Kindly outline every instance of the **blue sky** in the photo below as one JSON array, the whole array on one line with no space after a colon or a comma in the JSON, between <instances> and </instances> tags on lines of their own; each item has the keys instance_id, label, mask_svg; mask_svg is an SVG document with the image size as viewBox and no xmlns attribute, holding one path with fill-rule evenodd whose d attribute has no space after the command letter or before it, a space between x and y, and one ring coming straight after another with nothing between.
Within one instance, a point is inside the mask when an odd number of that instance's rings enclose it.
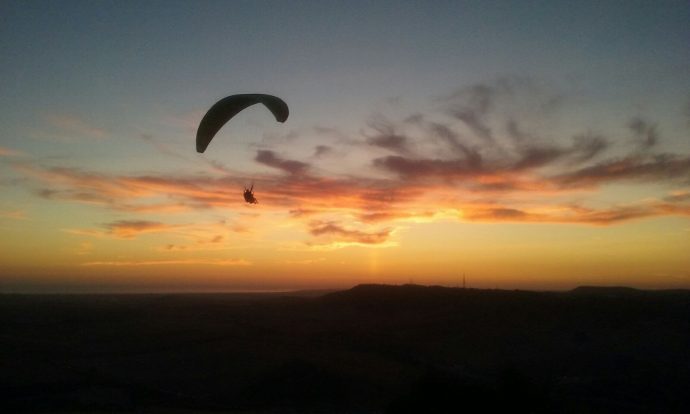
<instances>
[{"instance_id":1,"label":"blue sky","mask_svg":"<svg viewBox=\"0 0 690 414\"><path fill-rule=\"evenodd\" d=\"M292 111L305 117L326 121L326 115L310 110L321 107L328 115L345 108L345 115L361 116L379 100L399 96L421 99L446 93L460 85L506 75L532 76L553 81L576 81L603 100L641 99L665 100L688 89L690 14L686 1L636 2L485 2L178 2L29 2L3 2L2 49L4 63L1 69L6 124L18 116L56 107L92 114L96 121L119 123L117 105L127 105L135 113L158 106L180 110L207 105L209 95L222 96L227 90L248 91L263 90L290 96L297 110L303 105L311 111Z\"/></svg>"}]
</instances>

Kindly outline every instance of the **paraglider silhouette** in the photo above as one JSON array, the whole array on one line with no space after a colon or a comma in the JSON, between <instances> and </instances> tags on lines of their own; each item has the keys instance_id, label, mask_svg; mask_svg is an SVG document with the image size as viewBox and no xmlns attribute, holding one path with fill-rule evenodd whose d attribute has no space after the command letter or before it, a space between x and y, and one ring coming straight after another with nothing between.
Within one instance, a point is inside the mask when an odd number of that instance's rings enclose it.
<instances>
[{"instance_id":1,"label":"paraglider silhouette","mask_svg":"<svg viewBox=\"0 0 690 414\"><path fill-rule=\"evenodd\" d=\"M196 149L198 153L203 153L219 130L238 113L250 106L260 103L270 110L278 122L285 122L289 114L289 109L286 103L281 99L272 95L260 94L239 94L226 97L215 103L207 112L202 119L198 127L196 137ZM253 193L253 183L249 189L245 187L244 194L244 198L247 203L254 204L259 204Z\"/></svg>"},{"instance_id":2,"label":"paraglider silhouette","mask_svg":"<svg viewBox=\"0 0 690 414\"><path fill-rule=\"evenodd\" d=\"M270 110L278 122L285 122L289 114L289 109L286 103L281 99L272 95L260 94L239 94L226 97L215 103L207 112L202 119L198 127L196 137L196 149L198 153L203 153L219 130L230 120L240 112L250 106L260 103Z\"/></svg>"},{"instance_id":3,"label":"paraglider silhouette","mask_svg":"<svg viewBox=\"0 0 690 414\"><path fill-rule=\"evenodd\" d=\"M253 193L253 183L249 189L245 187L244 194L244 198L247 203L254 204L258 204L258 200L255 197Z\"/></svg>"}]
</instances>

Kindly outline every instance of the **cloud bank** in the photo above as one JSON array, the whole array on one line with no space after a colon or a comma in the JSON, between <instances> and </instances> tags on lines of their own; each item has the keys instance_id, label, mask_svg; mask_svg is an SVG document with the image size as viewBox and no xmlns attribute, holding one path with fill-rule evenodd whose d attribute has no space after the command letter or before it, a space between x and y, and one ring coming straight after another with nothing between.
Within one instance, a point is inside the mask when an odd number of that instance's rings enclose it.
<instances>
[{"instance_id":1,"label":"cloud bank","mask_svg":"<svg viewBox=\"0 0 690 414\"><path fill-rule=\"evenodd\" d=\"M530 222L608 225L650 217L690 215L690 154L664 152L661 124L640 115L621 120L617 131L599 131L587 124L576 130L559 129L555 119L567 115L567 96L527 78L508 78L466 87L432 101L432 110L407 114L397 120L381 115L373 116L357 136L351 136L330 127L314 127L323 144L312 146L302 160L271 149L257 149L253 161L274 170L259 174L234 172L212 165L215 174L194 173L158 174L111 174L71 167L55 167L28 160L12 161L14 169L32 180L34 195L49 201L87 204L130 214L131 218L110 223L101 229L118 238L132 238L140 234L170 230L170 225L140 218L142 214L176 214L194 211L233 210L244 208L240 192L251 175L261 201L261 211L284 212L286 219L299 223L315 244L321 241L375 245L385 245L402 222L450 219L447 211L457 211L452 220L502 222ZM598 198L611 186L654 185L658 196L644 199L628 199L606 205ZM347 153L357 164L345 173L329 173L334 153ZM102 133L67 119L55 118L52 122L65 128L80 129L95 136ZM178 157L158 140L141 136L162 154ZM12 155L11 151L0 148L0 155ZM289 145L299 145L296 137Z\"/></svg>"}]
</instances>

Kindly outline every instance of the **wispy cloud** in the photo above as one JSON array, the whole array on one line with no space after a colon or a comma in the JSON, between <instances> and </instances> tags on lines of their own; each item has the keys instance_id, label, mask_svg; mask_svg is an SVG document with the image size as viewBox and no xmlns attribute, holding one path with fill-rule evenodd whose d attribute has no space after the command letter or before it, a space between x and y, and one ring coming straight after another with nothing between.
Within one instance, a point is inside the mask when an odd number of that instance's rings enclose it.
<instances>
[{"instance_id":1,"label":"wispy cloud","mask_svg":"<svg viewBox=\"0 0 690 414\"><path fill-rule=\"evenodd\" d=\"M48 186L36 189L36 194L42 198L99 205L116 210L134 212L156 212L160 213L188 211L198 209L206 209L216 206L227 206L240 202L235 194L228 194L227 188L241 188L240 179L199 177L177 177L144 175L138 176L112 175L71 168L57 167L43 168L23 163L13 165L17 171L34 178Z\"/></svg>"},{"instance_id":2,"label":"wispy cloud","mask_svg":"<svg viewBox=\"0 0 690 414\"><path fill-rule=\"evenodd\" d=\"M229 250L237 247L227 246L227 235L231 233L241 233L245 232L236 222L228 220L200 222L183 224L172 224L154 221L130 219L132 220L120 220L84 228L73 228L63 229L64 232L77 236L101 239L118 239L127 240L150 234L163 234L174 237L169 241L156 249L161 252L193 251L204 250Z\"/></svg>"},{"instance_id":3,"label":"wispy cloud","mask_svg":"<svg viewBox=\"0 0 690 414\"><path fill-rule=\"evenodd\" d=\"M258 149L254 161L274 170L260 174L232 171L219 164L212 175L200 173L152 174L110 174L74 168L42 166L26 161L12 163L16 170L33 181L32 191L47 200L88 204L131 214L131 219L92 230L110 237L134 237L144 233L190 230L137 218L142 214L170 214L218 209L235 212L245 208L241 195L242 187L253 179L262 212L284 213L310 236L314 246L385 245L392 242L393 230L400 222L446 220L452 217L468 221L571 223L605 225L650 217L672 215L687 216L689 201L684 194L690 184L690 154L669 154L661 151L661 124L641 116L622 118L617 131L600 131L588 124L561 137L552 116L566 107L564 94L527 79L504 79L463 88L432 103L436 108L428 113L414 112L396 120L381 116L372 117L359 136L350 136L334 128L313 128L322 141L305 155L292 158L268 149ZM658 185L661 198L653 203L631 200L617 204L594 202L607 185L616 183ZM330 171L331 154L348 152L351 169L337 174ZM169 251L192 249L210 240L211 229L187 244L170 244ZM162 152L175 157L179 155L149 135L140 137Z\"/></svg>"},{"instance_id":4,"label":"wispy cloud","mask_svg":"<svg viewBox=\"0 0 690 414\"><path fill-rule=\"evenodd\" d=\"M677 190L673 191L664 198L664 200L671 203L678 202L682 202L686 201L690 202L690 190L680 189L682 190Z\"/></svg>"},{"instance_id":5,"label":"wispy cloud","mask_svg":"<svg viewBox=\"0 0 690 414\"><path fill-rule=\"evenodd\" d=\"M450 115L459 120L473 133L478 137L487 142L493 143L494 139L492 130L489 125L487 117L494 104L494 101L497 94L506 92L504 84L491 85L483 84L478 84L469 87L461 89L445 99L445 109Z\"/></svg>"},{"instance_id":6,"label":"wispy cloud","mask_svg":"<svg viewBox=\"0 0 690 414\"><path fill-rule=\"evenodd\" d=\"M23 151L15 150L1 146L0 147L0 157L14 157L26 155Z\"/></svg>"},{"instance_id":7,"label":"wispy cloud","mask_svg":"<svg viewBox=\"0 0 690 414\"><path fill-rule=\"evenodd\" d=\"M15 220L24 220L28 219L26 211L19 209L0 209L0 218Z\"/></svg>"},{"instance_id":8,"label":"wispy cloud","mask_svg":"<svg viewBox=\"0 0 690 414\"><path fill-rule=\"evenodd\" d=\"M530 209L524 209L513 208L497 205L488 205L466 206L463 210L463 219L471 221L512 222L531 222L577 224L585 224L603 226L624 222L637 219L669 215L690 216L690 204L672 204L665 202L654 201L653 202L622 205L598 209L574 205L559 205Z\"/></svg>"},{"instance_id":9,"label":"wispy cloud","mask_svg":"<svg viewBox=\"0 0 690 414\"><path fill-rule=\"evenodd\" d=\"M266 150L258 150L255 159L258 162L267 166L279 169L290 174L301 174L305 172L309 166L308 164L303 162L281 158L272 151Z\"/></svg>"},{"instance_id":10,"label":"wispy cloud","mask_svg":"<svg viewBox=\"0 0 690 414\"><path fill-rule=\"evenodd\" d=\"M214 232L221 231L227 231L222 224L215 226L202 225L198 226L190 226L179 233L188 239L186 243L169 243L159 247L157 250L163 252L175 252L210 251L229 250L233 249L225 244L226 237L220 234L214 234Z\"/></svg>"},{"instance_id":11,"label":"wispy cloud","mask_svg":"<svg viewBox=\"0 0 690 414\"><path fill-rule=\"evenodd\" d=\"M116 222L107 223L103 226L107 229L108 233L120 238L124 238L131 239L141 234L162 232L165 231L169 231L177 226L165 224L160 222L137 220L121 220Z\"/></svg>"},{"instance_id":12,"label":"wispy cloud","mask_svg":"<svg viewBox=\"0 0 690 414\"><path fill-rule=\"evenodd\" d=\"M640 117L634 117L629 121L628 126L632 132L635 140L640 147L647 149L652 147L657 144L660 138L657 124L652 124Z\"/></svg>"},{"instance_id":13,"label":"wispy cloud","mask_svg":"<svg viewBox=\"0 0 690 414\"><path fill-rule=\"evenodd\" d=\"M372 232L368 232L355 229L348 229L338 223L315 221L310 223L310 233L315 236L320 237L326 237L336 242L351 242L361 244L380 244L387 241L392 231L390 228L385 229Z\"/></svg>"},{"instance_id":14,"label":"wispy cloud","mask_svg":"<svg viewBox=\"0 0 690 414\"><path fill-rule=\"evenodd\" d=\"M195 132L205 112L203 109L197 109L184 112L169 113L164 116L163 123L173 127L182 129L188 132Z\"/></svg>"},{"instance_id":15,"label":"wispy cloud","mask_svg":"<svg viewBox=\"0 0 690 414\"><path fill-rule=\"evenodd\" d=\"M93 243L88 241L84 241L79 244L79 245L74 251L75 254L81 256L88 255L92 254L93 250Z\"/></svg>"},{"instance_id":16,"label":"wispy cloud","mask_svg":"<svg viewBox=\"0 0 690 414\"><path fill-rule=\"evenodd\" d=\"M554 180L561 185L570 186L588 186L608 183L625 180L636 181L684 182L690 181L690 156L679 156L668 154L660 154L653 156L644 157L638 156L630 156L620 159L609 159L599 163L555 176Z\"/></svg>"},{"instance_id":17,"label":"wispy cloud","mask_svg":"<svg viewBox=\"0 0 690 414\"><path fill-rule=\"evenodd\" d=\"M105 267L114 266L125 266L129 267L142 266L160 266L183 265L201 265L224 266L251 266L252 262L242 259L184 259L182 260L162 260L120 261L93 261L81 263L81 266L101 266Z\"/></svg>"},{"instance_id":18,"label":"wispy cloud","mask_svg":"<svg viewBox=\"0 0 690 414\"><path fill-rule=\"evenodd\" d=\"M92 125L83 119L75 115L67 114L52 114L45 117L45 118L49 125L56 130L59 135L67 136L73 138L83 138L102 139L106 137L107 133L105 129L98 127Z\"/></svg>"},{"instance_id":19,"label":"wispy cloud","mask_svg":"<svg viewBox=\"0 0 690 414\"><path fill-rule=\"evenodd\" d=\"M393 152L401 154L410 154L412 151L410 146L411 142L409 137L396 131L395 126L385 118L381 116L375 116L369 123L369 128L373 130L373 134L369 134L365 133L366 143L371 146L386 149Z\"/></svg>"},{"instance_id":20,"label":"wispy cloud","mask_svg":"<svg viewBox=\"0 0 690 414\"><path fill-rule=\"evenodd\" d=\"M314 149L314 157L322 157L332 153L333 151L332 147L325 145L317 145Z\"/></svg>"},{"instance_id":21,"label":"wispy cloud","mask_svg":"<svg viewBox=\"0 0 690 414\"><path fill-rule=\"evenodd\" d=\"M311 259L293 260L289 260L285 261L285 264L294 265L312 265L318 263L324 262L326 259L322 257L318 257L320 258Z\"/></svg>"},{"instance_id":22,"label":"wispy cloud","mask_svg":"<svg viewBox=\"0 0 690 414\"><path fill-rule=\"evenodd\" d=\"M96 228L66 229L64 231L74 235L100 238L107 237L122 239L132 239L143 234L172 232L178 230L183 227L179 225L171 225L159 222L140 220L120 220L103 224Z\"/></svg>"},{"instance_id":23,"label":"wispy cloud","mask_svg":"<svg viewBox=\"0 0 690 414\"><path fill-rule=\"evenodd\" d=\"M150 144L160 153L171 157L187 161L191 161L191 159L175 151L168 146L161 142L152 135L150 134L140 134L140 138L141 140Z\"/></svg>"}]
</instances>

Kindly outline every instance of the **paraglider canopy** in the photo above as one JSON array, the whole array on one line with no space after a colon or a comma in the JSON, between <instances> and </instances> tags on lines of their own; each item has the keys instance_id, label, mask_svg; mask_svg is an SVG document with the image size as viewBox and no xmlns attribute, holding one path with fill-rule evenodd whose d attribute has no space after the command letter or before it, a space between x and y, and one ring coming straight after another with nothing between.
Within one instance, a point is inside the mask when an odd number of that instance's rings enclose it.
<instances>
[{"instance_id":1,"label":"paraglider canopy","mask_svg":"<svg viewBox=\"0 0 690 414\"><path fill-rule=\"evenodd\" d=\"M213 138L222 127L227 122L240 112L250 106L260 103L270 110L278 122L285 122L289 114L289 109L286 103L281 99L272 95L260 94L239 94L237 95L232 95L222 99L213 105L204 116L199 125L196 136L196 149L198 153L203 153Z\"/></svg>"}]
</instances>

